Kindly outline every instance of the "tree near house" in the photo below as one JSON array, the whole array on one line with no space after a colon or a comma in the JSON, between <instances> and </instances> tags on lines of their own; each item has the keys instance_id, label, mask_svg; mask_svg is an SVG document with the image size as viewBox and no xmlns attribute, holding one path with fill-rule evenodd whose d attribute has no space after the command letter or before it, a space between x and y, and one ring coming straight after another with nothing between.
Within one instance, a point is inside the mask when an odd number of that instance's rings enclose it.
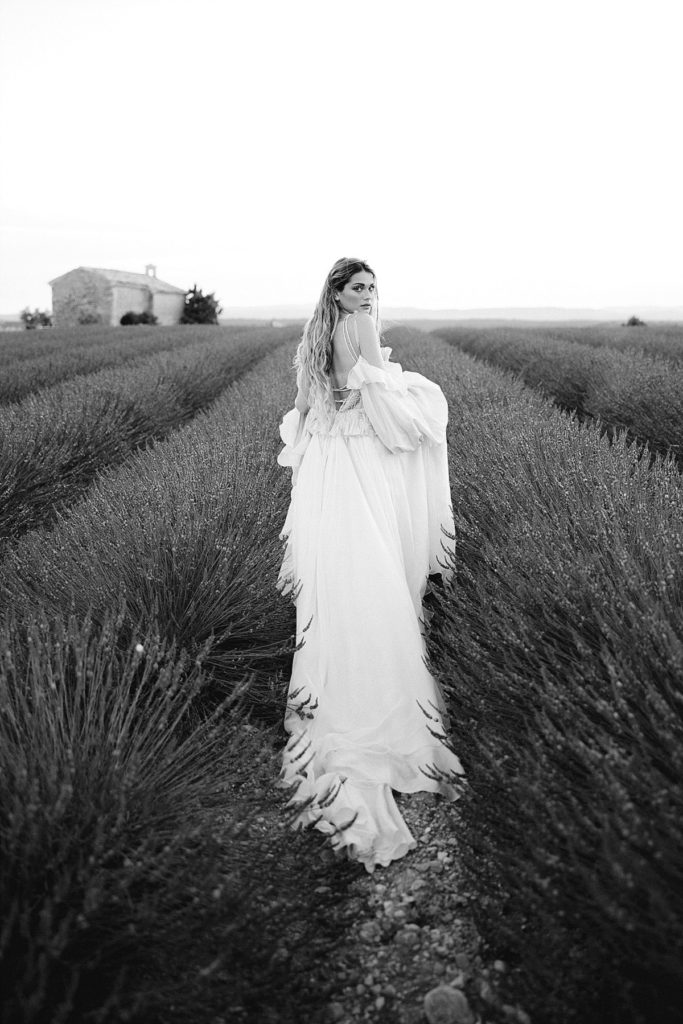
<instances>
[{"instance_id":1,"label":"tree near house","mask_svg":"<svg viewBox=\"0 0 683 1024\"><path fill-rule=\"evenodd\" d=\"M223 311L213 293L206 295L195 285L185 296L185 303L180 322L184 324L218 324L218 315Z\"/></svg>"}]
</instances>

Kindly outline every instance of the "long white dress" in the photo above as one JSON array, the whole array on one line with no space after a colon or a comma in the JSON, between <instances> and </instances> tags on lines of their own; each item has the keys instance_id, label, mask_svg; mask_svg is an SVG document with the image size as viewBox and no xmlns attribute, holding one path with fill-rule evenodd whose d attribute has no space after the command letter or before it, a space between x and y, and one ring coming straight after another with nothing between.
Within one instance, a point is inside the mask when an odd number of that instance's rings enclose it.
<instances>
[{"instance_id":1,"label":"long white dress","mask_svg":"<svg viewBox=\"0 0 683 1024\"><path fill-rule=\"evenodd\" d=\"M416 845L391 792L437 791L450 800L457 799L463 768L452 750L441 739L448 727L442 695L424 660L422 600L429 574L443 572L445 533L454 533L446 450L447 403L438 385L389 361L391 349L383 348L384 369L371 365L350 342L347 317L343 325L346 342L356 360L348 375L345 401L338 410L330 399L319 395L305 417L295 409L286 414L279 429L284 445L277 462L292 469L292 498L281 535L286 547L277 586L296 602L297 640L284 723L290 739L284 751L280 785L296 787L293 802L306 802L295 824L313 825L329 835L333 846L362 862L369 872L405 854Z\"/></svg>"}]
</instances>

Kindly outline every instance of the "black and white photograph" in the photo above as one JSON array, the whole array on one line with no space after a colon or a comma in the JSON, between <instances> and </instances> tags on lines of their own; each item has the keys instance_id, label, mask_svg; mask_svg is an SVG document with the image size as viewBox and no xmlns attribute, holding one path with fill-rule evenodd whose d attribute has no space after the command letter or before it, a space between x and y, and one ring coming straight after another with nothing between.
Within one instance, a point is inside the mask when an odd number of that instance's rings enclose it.
<instances>
[{"instance_id":1,"label":"black and white photograph","mask_svg":"<svg viewBox=\"0 0 683 1024\"><path fill-rule=\"evenodd\" d=\"M683 1005L683 180L681 10L676 0L371 0L342 4L318 0L3 0L0 4L0 794L0 1017L4 1024L680 1024Z\"/></svg>"}]
</instances>

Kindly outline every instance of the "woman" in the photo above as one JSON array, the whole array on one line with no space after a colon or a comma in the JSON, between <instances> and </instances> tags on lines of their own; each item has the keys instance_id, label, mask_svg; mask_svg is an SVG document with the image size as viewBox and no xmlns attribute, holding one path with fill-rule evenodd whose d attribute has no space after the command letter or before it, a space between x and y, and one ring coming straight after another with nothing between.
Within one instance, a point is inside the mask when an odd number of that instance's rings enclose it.
<instances>
[{"instance_id":1,"label":"woman","mask_svg":"<svg viewBox=\"0 0 683 1024\"><path fill-rule=\"evenodd\" d=\"M334 847L361 861L369 871L404 855L416 844L399 811L392 792L432 791L456 800L460 761L442 741L446 726L442 696L424 661L422 601L429 575L442 572L444 531L453 532L446 449L447 404L438 385L389 361L390 348L381 348L375 275L368 263L343 257L333 265L296 353L298 392L294 408L284 418L279 430L285 446L277 461L292 468L292 498L281 537L287 543L277 586L296 601L297 641L284 724L290 738L283 755L282 785L297 787L294 799L303 803L297 824L312 824L329 835Z\"/></svg>"}]
</instances>

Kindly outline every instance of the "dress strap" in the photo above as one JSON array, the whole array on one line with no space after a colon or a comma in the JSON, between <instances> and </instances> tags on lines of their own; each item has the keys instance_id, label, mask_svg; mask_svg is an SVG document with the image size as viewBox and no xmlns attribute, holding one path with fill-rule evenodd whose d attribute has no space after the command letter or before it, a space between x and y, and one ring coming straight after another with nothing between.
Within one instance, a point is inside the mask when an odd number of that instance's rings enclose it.
<instances>
[{"instance_id":1,"label":"dress strap","mask_svg":"<svg viewBox=\"0 0 683 1024\"><path fill-rule=\"evenodd\" d=\"M352 345L348 329L348 320L352 314L348 314L344 317L343 324L343 328L344 338L348 349L355 362L360 356L360 346L358 352L356 352ZM356 330L356 339L358 343L357 328Z\"/></svg>"}]
</instances>

